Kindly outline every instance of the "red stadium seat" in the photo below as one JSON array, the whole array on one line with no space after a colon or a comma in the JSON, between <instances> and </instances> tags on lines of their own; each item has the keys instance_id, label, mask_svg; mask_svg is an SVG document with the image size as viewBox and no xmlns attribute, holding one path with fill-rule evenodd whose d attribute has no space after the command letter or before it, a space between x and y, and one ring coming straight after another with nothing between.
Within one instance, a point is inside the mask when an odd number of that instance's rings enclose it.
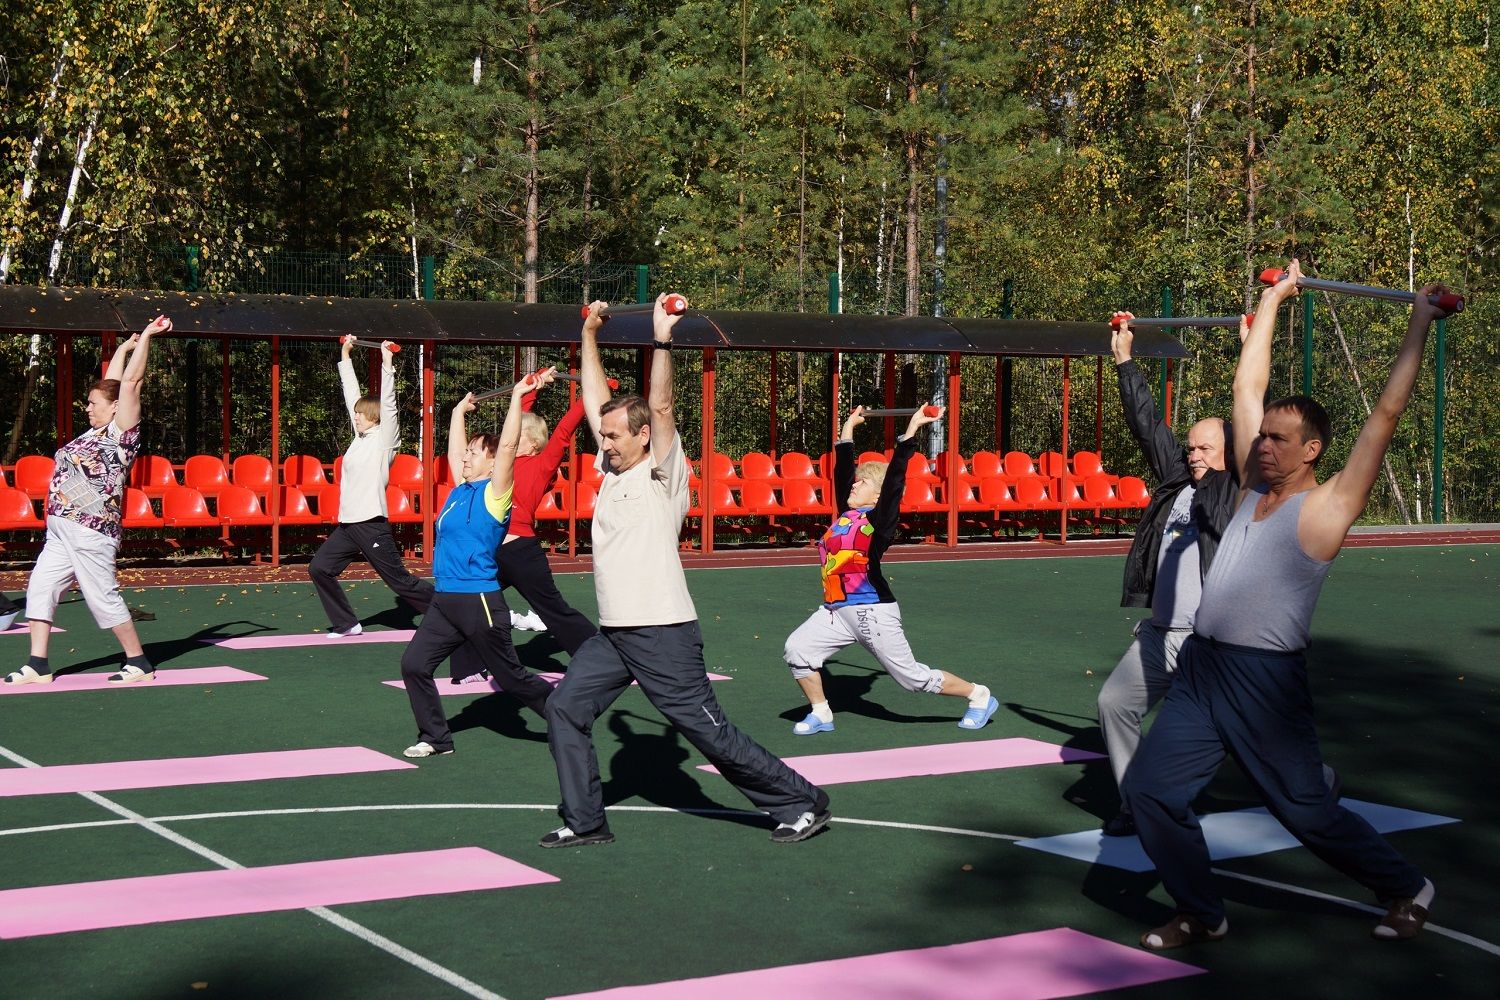
<instances>
[{"instance_id":1,"label":"red stadium seat","mask_svg":"<svg viewBox=\"0 0 1500 1000\"><path fill-rule=\"evenodd\" d=\"M778 472L776 464L768 455L758 452L751 452L742 457L740 463L740 473L744 480L748 481L755 480L769 482L774 484L780 482L781 476Z\"/></svg>"},{"instance_id":2,"label":"red stadium seat","mask_svg":"<svg viewBox=\"0 0 1500 1000\"><path fill-rule=\"evenodd\" d=\"M315 499L317 509L316 513L322 523L331 525L339 523L339 513L341 489L336 483L324 489Z\"/></svg>"},{"instance_id":3,"label":"red stadium seat","mask_svg":"<svg viewBox=\"0 0 1500 1000\"><path fill-rule=\"evenodd\" d=\"M831 517L834 512L831 504L819 495L818 483L809 479L789 479L784 482L782 489L782 504L791 514L824 517Z\"/></svg>"},{"instance_id":4,"label":"red stadium seat","mask_svg":"<svg viewBox=\"0 0 1500 1000\"><path fill-rule=\"evenodd\" d=\"M421 490L424 472L423 463L418 457L408 454L396 454L389 469L388 483L397 486L410 495L419 494Z\"/></svg>"},{"instance_id":5,"label":"red stadium seat","mask_svg":"<svg viewBox=\"0 0 1500 1000\"><path fill-rule=\"evenodd\" d=\"M453 488L452 484L441 484L435 487L434 496L434 510L439 513L442 511Z\"/></svg>"},{"instance_id":6,"label":"red stadium seat","mask_svg":"<svg viewBox=\"0 0 1500 1000\"><path fill-rule=\"evenodd\" d=\"M142 490L148 497L163 497L169 488L179 487L171 462L162 456L142 454L138 456L131 467L128 484Z\"/></svg>"},{"instance_id":7,"label":"red stadium seat","mask_svg":"<svg viewBox=\"0 0 1500 1000\"><path fill-rule=\"evenodd\" d=\"M576 518L581 519L593 519L597 498L597 485L587 482L582 482L577 487L575 496Z\"/></svg>"},{"instance_id":8,"label":"red stadium seat","mask_svg":"<svg viewBox=\"0 0 1500 1000\"><path fill-rule=\"evenodd\" d=\"M732 486L739 486L741 479L730 456L716 452L711 457L711 467L712 478L715 483L722 483Z\"/></svg>"},{"instance_id":9,"label":"red stadium seat","mask_svg":"<svg viewBox=\"0 0 1500 1000\"><path fill-rule=\"evenodd\" d=\"M1116 492L1122 506L1135 509L1143 509L1150 503L1150 495L1145 482L1141 478L1130 476L1123 476L1119 481L1116 487Z\"/></svg>"},{"instance_id":10,"label":"red stadium seat","mask_svg":"<svg viewBox=\"0 0 1500 1000\"><path fill-rule=\"evenodd\" d=\"M150 499L143 491L131 487L127 487L122 510L122 527L128 529L157 529L163 527L163 518L154 512Z\"/></svg>"},{"instance_id":11,"label":"red stadium seat","mask_svg":"<svg viewBox=\"0 0 1500 1000\"><path fill-rule=\"evenodd\" d=\"M410 497L406 491L396 484L388 484L386 488L387 514L388 521L393 524L421 523L423 517L413 507ZM320 499L320 514L324 503Z\"/></svg>"},{"instance_id":12,"label":"red stadium seat","mask_svg":"<svg viewBox=\"0 0 1500 1000\"><path fill-rule=\"evenodd\" d=\"M1041 453L1038 459L1039 474L1047 478L1058 479L1068 474L1068 466L1067 461L1061 453L1053 451Z\"/></svg>"},{"instance_id":13,"label":"red stadium seat","mask_svg":"<svg viewBox=\"0 0 1500 1000\"><path fill-rule=\"evenodd\" d=\"M216 528L220 526L220 519L210 511L203 495L194 489L172 485L165 490L162 501L162 517L163 525L168 528Z\"/></svg>"},{"instance_id":14,"label":"red stadium seat","mask_svg":"<svg viewBox=\"0 0 1500 1000\"><path fill-rule=\"evenodd\" d=\"M183 486L197 490L206 497L215 497L231 485L228 472L221 458L215 455L195 455L189 457L184 466Z\"/></svg>"},{"instance_id":15,"label":"red stadium seat","mask_svg":"<svg viewBox=\"0 0 1500 1000\"><path fill-rule=\"evenodd\" d=\"M856 461L856 465L863 464L867 462L889 462L890 455L883 452L866 451L858 454Z\"/></svg>"},{"instance_id":16,"label":"red stadium seat","mask_svg":"<svg viewBox=\"0 0 1500 1000\"><path fill-rule=\"evenodd\" d=\"M533 521L550 520L567 520L567 514L559 502L559 492L557 487L544 492L533 514Z\"/></svg>"},{"instance_id":17,"label":"red stadium seat","mask_svg":"<svg viewBox=\"0 0 1500 1000\"><path fill-rule=\"evenodd\" d=\"M986 508L1001 512L1015 512L1021 510L1022 506L1015 496L1013 481L1004 476L991 476L980 480L980 501Z\"/></svg>"},{"instance_id":18,"label":"red stadium seat","mask_svg":"<svg viewBox=\"0 0 1500 1000\"><path fill-rule=\"evenodd\" d=\"M1101 458L1097 453L1089 451L1078 451L1072 457L1072 473L1079 478L1086 478L1090 476L1104 474Z\"/></svg>"},{"instance_id":19,"label":"red stadium seat","mask_svg":"<svg viewBox=\"0 0 1500 1000\"><path fill-rule=\"evenodd\" d=\"M712 512L715 517L723 515L741 515L746 513L745 509L736 497L732 488L728 483L717 482L712 485Z\"/></svg>"},{"instance_id":20,"label":"red stadium seat","mask_svg":"<svg viewBox=\"0 0 1500 1000\"><path fill-rule=\"evenodd\" d=\"M30 497L23 491L0 487L0 531L25 531L45 529L45 521L37 516Z\"/></svg>"},{"instance_id":21,"label":"red stadium seat","mask_svg":"<svg viewBox=\"0 0 1500 1000\"><path fill-rule=\"evenodd\" d=\"M231 480L233 485L248 489L263 498L268 497L273 483L273 466L269 459L263 456L252 454L245 454L234 459L231 466Z\"/></svg>"},{"instance_id":22,"label":"red stadium seat","mask_svg":"<svg viewBox=\"0 0 1500 1000\"><path fill-rule=\"evenodd\" d=\"M988 451L977 451L970 460L970 474L977 480L1004 475L1004 464L1001 459L996 453Z\"/></svg>"},{"instance_id":23,"label":"red stadium seat","mask_svg":"<svg viewBox=\"0 0 1500 1000\"><path fill-rule=\"evenodd\" d=\"M934 494L931 483L922 480L909 478L906 483L900 510L909 513L933 513L947 511L947 505L937 500Z\"/></svg>"},{"instance_id":24,"label":"red stadium seat","mask_svg":"<svg viewBox=\"0 0 1500 1000\"><path fill-rule=\"evenodd\" d=\"M306 495L295 486L281 486L278 490L278 512L277 519L281 524L292 525L316 525L322 523L319 515L311 510Z\"/></svg>"},{"instance_id":25,"label":"red stadium seat","mask_svg":"<svg viewBox=\"0 0 1500 1000\"><path fill-rule=\"evenodd\" d=\"M577 455L580 483L596 485L602 481L602 474L595 466L597 457L595 453L581 453Z\"/></svg>"},{"instance_id":26,"label":"red stadium seat","mask_svg":"<svg viewBox=\"0 0 1500 1000\"><path fill-rule=\"evenodd\" d=\"M54 460L51 456L35 455L28 455L19 457L14 468L14 487L33 499L45 499L48 493L51 479L54 469Z\"/></svg>"},{"instance_id":27,"label":"red stadium seat","mask_svg":"<svg viewBox=\"0 0 1500 1000\"><path fill-rule=\"evenodd\" d=\"M271 518L262 508L260 500L254 492L244 487L228 486L219 492L217 502L217 513L222 524L229 527L266 526L271 524Z\"/></svg>"},{"instance_id":28,"label":"red stadium seat","mask_svg":"<svg viewBox=\"0 0 1500 1000\"><path fill-rule=\"evenodd\" d=\"M1011 478L1037 474L1036 464L1028 454L1021 452L1013 451L1008 453L1004 456L1003 467L1003 473Z\"/></svg>"},{"instance_id":29,"label":"red stadium seat","mask_svg":"<svg viewBox=\"0 0 1500 1000\"><path fill-rule=\"evenodd\" d=\"M746 480L740 489L740 503L746 513L753 516L779 517L792 513L777 496L774 488L771 484L762 480Z\"/></svg>"},{"instance_id":30,"label":"red stadium seat","mask_svg":"<svg viewBox=\"0 0 1500 1000\"><path fill-rule=\"evenodd\" d=\"M298 488L306 497L313 497L320 493L331 484L325 472L322 461L314 456L306 455L292 455L283 462L283 484Z\"/></svg>"},{"instance_id":31,"label":"red stadium seat","mask_svg":"<svg viewBox=\"0 0 1500 1000\"><path fill-rule=\"evenodd\" d=\"M780 457L780 472L783 479L788 481L795 480L809 480L816 481L824 478L808 455L798 452L787 452Z\"/></svg>"},{"instance_id":32,"label":"red stadium seat","mask_svg":"<svg viewBox=\"0 0 1500 1000\"><path fill-rule=\"evenodd\" d=\"M1014 481L1015 497L1021 508L1026 510L1053 511L1061 510L1062 505L1050 495L1050 482L1039 476L1021 476Z\"/></svg>"}]
</instances>

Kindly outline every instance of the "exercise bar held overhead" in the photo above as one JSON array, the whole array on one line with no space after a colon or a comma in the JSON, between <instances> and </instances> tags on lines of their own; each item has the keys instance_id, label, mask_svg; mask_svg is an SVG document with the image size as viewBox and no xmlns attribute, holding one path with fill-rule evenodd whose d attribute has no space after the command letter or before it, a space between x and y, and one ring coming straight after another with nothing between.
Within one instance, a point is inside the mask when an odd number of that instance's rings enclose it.
<instances>
[{"instance_id":1,"label":"exercise bar held overhead","mask_svg":"<svg viewBox=\"0 0 1500 1000\"><path fill-rule=\"evenodd\" d=\"M869 409L863 411L861 415L866 418L891 417L909 417L917 413L919 408L925 416L936 417L940 415L942 407L934 405L927 405L922 407L903 408Z\"/></svg>"},{"instance_id":2,"label":"exercise bar held overhead","mask_svg":"<svg viewBox=\"0 0 1500 1000\"><path fill-rule=\"evenodd\" d=\"M1240 315L1213 317L1134 317L1129 319L1130 325L1134 327L1181 328L1210 328L1225 327L1237 329L1241 319ZM1110 320L1111 329L1118 329L1124 320L1123 314L1117 312ZM1246 315L1246 322L1253 322L1253 314Z\"/></svg>"},{"instance_id":3,"label":"exercise bar held overhead","mask_svg":"<svg viewBox=\"0 0 1500 1000\"><path fill-rule=\"evenodd\" d=\"M501 388L496 388L476 395L474 399L475 403L480 403L511 394L517 385L521 385L521 380ZM577 383L581 382L581 377L575 374L555 373L553 377L557 380ZM612 377L605 380L612 391L620 386L618 380Z\"/></svg>"},{"instance_id":4,"label":"exercise bar held overhead","mask_svg":"<svg viewBox=\"0 0 1500 1000\"><path fill-rule=\"evenodd\" d=\"M630 303L606 306L601 313L606 319L614 315L620 315L636 313L650 313L654 308L655 302ZM665 311L672 315L679 315L687 310L687 299L678 293L668 294L663 304ZM587 318L589 311L589 305L583 305L581 309L581 317Z\"/></svg>"},{"instance_id":5,"label":"exercise bar held overhead","mask_svg":"<svg viewBox=\"0 0 1500 1000\"><path fill-rule=\"evenodd\" d=\"M371 341L358 338L353 335L345 335L341 340L342 343L351 343L356 346L377 349L381 349L383 345L379 342ZM401 351L400 345L393 342L390 348L391 353L395 354Z\"/></svg>"},{"instance_id":6,"label":"exercise bar held overhead","mask_svg":"<svg viewBox=\"0 0 1500 1000\"><path fill-rule=\"evenodd\" d=\"M1416 293L1403 290L1313 278L1303 276L1298 283L1299 288L1410 303L1415 301ZM1455 293L1447 293L1439 295L1430 295L1428 301L1449 313L1463 312L1465 305L1464 297ZM1285 271L1277 268L1268 268L1260 274L1261 283L1273 285L1285 279Z\"/></svg>"}]
</instances>

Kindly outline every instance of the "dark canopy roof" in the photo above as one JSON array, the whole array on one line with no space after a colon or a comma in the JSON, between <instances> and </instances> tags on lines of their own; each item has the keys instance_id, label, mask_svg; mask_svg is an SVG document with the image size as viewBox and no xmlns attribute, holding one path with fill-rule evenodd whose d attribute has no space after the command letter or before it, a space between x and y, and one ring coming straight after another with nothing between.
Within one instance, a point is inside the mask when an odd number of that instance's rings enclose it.
<instances>
[{"instance_id":1,"label":"dark canopy roof","mask_svg":"<svg viewBox=\"0 0 1500 1000\"><path fill-rule=\"evenodd\" d=\"M233 295L0 286L0 332L136 332L160 312L171 316L176 335L328 339L351 333L370 340L527 344L570 343L579 340L579 306L435 300L397 300L268 295ZM1078 357L1109 354L1110 331L1106 322L1083 322L719 311L690 311L675 328L674 337L681 346L757 350L941 353ZM599 337L603 346L640 346L651 337L649 314L628 314L611 318ZM1161 330L1137 329L1131 353L1142 358L1181 358L1187 353L1176 339Z\"/></svg>"}]
</instances>

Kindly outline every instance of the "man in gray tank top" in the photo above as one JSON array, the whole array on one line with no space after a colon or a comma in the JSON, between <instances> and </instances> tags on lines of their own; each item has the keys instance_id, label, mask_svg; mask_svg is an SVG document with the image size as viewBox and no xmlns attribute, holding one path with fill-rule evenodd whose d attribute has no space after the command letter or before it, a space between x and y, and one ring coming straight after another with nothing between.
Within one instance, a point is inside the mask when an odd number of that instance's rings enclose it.
<instances>
[{"instance_id":1,"label":"man in gray tank top","mask_svg":"<svg viewBox=\"0 0 1500 1000\"><path fill-rule=\"evenodd\" d=\"M1445 314L1427 300L1442 287L1428 285L1415 298L1409 326L1381 397L1363 427L1344 468L1319 484L1315 466L1332 438L1327 413L1306 396L1266 403L1275 317L1283 301L1296 294L1300 266L1292 260L1285 280L1265 290L1241 351L1233 392L1234 450L1242 484L1239 503L1204 582L1193 632L1179 652L1177 676L1132 765L1127 791L1142 843L1179 910L1171 921L1141 936L1144 948L1162 950L1224 937L1229 927L1222 898L1214 886L1208 849L1191 804L1228 754L1232 754L1272 814L1317 856L1372 890L1388 911L1372 932L1379 939L1411 938L1421 930L1432 902L1435 888L1362 818L1343 808L1325 782L1304 665L1309 625L1323 581L1350 528L1363 511L1402 412L1409 401L1432 320Z\"/></svg>"}]
</instances>

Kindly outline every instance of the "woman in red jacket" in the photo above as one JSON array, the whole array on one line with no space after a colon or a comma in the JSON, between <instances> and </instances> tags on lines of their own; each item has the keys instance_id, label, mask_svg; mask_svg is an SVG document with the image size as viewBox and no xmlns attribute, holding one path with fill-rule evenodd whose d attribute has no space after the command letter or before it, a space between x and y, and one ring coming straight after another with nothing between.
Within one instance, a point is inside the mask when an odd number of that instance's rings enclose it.
<instances>
[{"instance_id":1,"label":"woman in red jacket","mask_svg":"<svg viewBox=\"0 0 1500 1000\"><path fill-rule=\"evenodd\" d=\"M496 554L501 586L513 588L523 597L569 656L598 630L588 618L568 604L558 590L544 551L534 532L535 511L552 484L584 413L581 398L573 403L549 437L546 421L534 412L535 392L523 399L523 422L515 466L511 518L507 533ZM481 673L482 663L465 648L453 654L452 676L455 683Z\"/></svg>"}]
</instances>

